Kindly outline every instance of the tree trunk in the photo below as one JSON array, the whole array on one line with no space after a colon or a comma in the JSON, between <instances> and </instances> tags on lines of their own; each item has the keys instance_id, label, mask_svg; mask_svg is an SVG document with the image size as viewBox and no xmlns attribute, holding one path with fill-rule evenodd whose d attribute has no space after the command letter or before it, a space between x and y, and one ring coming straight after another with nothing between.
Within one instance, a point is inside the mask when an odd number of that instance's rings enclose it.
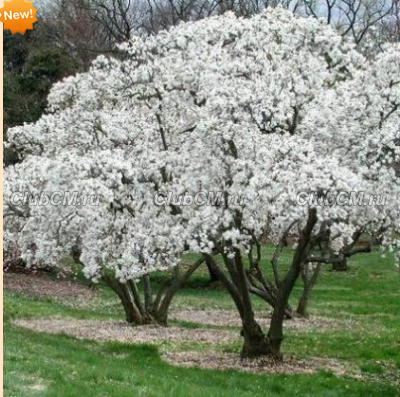
<instances>
[{"instance_id":1,"label":"tree trunk","mask_svg":"<svg viewBox=\"0 0 400 397\"><path fill-rule=\"evenodd\" d=\"M318 274L314 273L312 278L310 280L310 269L307 268L308 264L304 264L301 273L302 278L303 282L303 288L302 293L299 299L298 304L296 311L296 314L300 316L301 317L307 317L307 312L308 302L312 287L312 282L315 277L315 281Z\"/></svg>"},{"instance_id":2,"label":"tree trunk","mask_svg":"<svg viewBox=\"0 0 400 397\"><path fill-rule=\"evenodd\" d=\"M224 284L232 298L240 315L242 322L242 327L241 334L244 339L241 355L242 358L253 358L261 356L269 355L270 352L268 339L260 326L255 319L250 297L247 279L244 269L240 252L236 250L234 258L228 258L226 255L222 254L228 275L218 266L213 258L209 254L204 254L205 257L220 281Z\"/></svg>"},{"instance_id":3,"label":"tree trunk","mask_svg":"<svg viewBox=\"0 0 400 397\"><path fill-rule=\"evenodd\" d=\"M208 270L210 281L210 282L214 282L219 281L218 275L215 272L210 264L208 260L206 260L206 265Z\"/></svg>"},{"instance_id":4,"label":"tree trunk","mask_svg":"<svg viewBox=\"0 0 400 397\"><path fill-rule=\"evenodd\" d=\"M310 297L312 291L322 270L322 264L318 262L313 270L308 268L308 263L305 263L303 269L302 273L303 285L303 289L302 294L299 300L296 312L299 316L304 317L308 316L307 310Z\"/></svg>"},{"instance_id":5,"label":"tree trunk","mask_svg":"<svg viewBox=\"0 0 400 397\"><path fill-rule=\"evenodd\" d=\"M144 311L140 312L137 307L138 305L131 299L124 297L120 298L121 302L123 306L126 316L126 321L130 324L140 326L140 325L155 324L159 325L166 326L166 317L158 316L158 312L146 309Z\"/></svg>"},{"instance_id":6,"label":"tree trunk","mask_svg":"<svg viewBox=\"0 0 400 397\"><path fill-rule=\"evenodd\" d=\"M253 358L263 356L268 356L270 353L270 349L269 342L265 334L258 323L254 320L255 321L248 323L242 320L243 326L241 333L244 339L244 341L241 353L241 358Z\"/></svg>"},{"instance_id":7,"label":"tree trunk","mask_svg":"<svg viewBox=\"0 0 400 397\"><path fill-rule=\"evenodd\" d=\"M283 338L283 323L285 315L285 310L289 300L290 295L301 272L302 266L306 261L308 254L312 232L317 221L317 215L316 210L312 208L309 212L307 223L301 234L300 239L293 258L292 264L281 285L278 291L276 304L273 313L268 334L268 338L270 346L270 355L277 359L281 359L282 357L280 351Z\"/></svg>"},{"instance_id":8,"label":"tree trunk","mask_svg":"<svg viewBox=\"0 0 400 397\"><path fill-rule=\"evenodd\" d=\"M239 249L235 249L235 254L233 262L223 254L225 263L230 264L235 268L235 273L237 276L237 287L241 295L243 306L243 310L241 314L242 324L242 334L244 338L244 342L241 354L241 358L252 358L270 354L269 353L269 346L268 341L261 327L255 319L249 290L248 281L243 262L241 253Z\"/></svg>"},{"instance_id":9,"label":"tree trunk","mask_svg":"<svg viewBox=\"0 0 400 397\"><path fill-rule=\"evenodd\" d=\"M205 258L199 258L194 264L190 266L184 274L180 278L177 274L172 284L166 290L163 298L157 297L156 301L158 303L155 309L155 312L158 322L163 325L166 325L168 316L169 308L173 298L177 292L181 287L200 266L200 265L204 263Z\"/></svg>"},{"instance_id":10,"label":"tree trunk","mask_svg":"<svg viewBox=\"0 0 400 397\"><path fill-rule=\"evenodd\" d=\"M127 285L120 282L111 276L107 275L103 275L102 277L105 282L118 296L120 300L123 307L125 313L126 321L131 324L142 325L144 320L143 314L135 303L134 299L129 290Z\"/></svg>"},{"instance_id":11,"label":"tree trunk","mask_svg":"<svg viewBox=\"0 0 400 397\"><path fill-rule=\"evenodd\" d=\"M348 260L346 256L344 255L337 255L339 256L335 256L335 261L333 262L332 269L334 271L346 271L349 269L348 264Z\"/></svg>"},{"instance_id":12,"label":"tree trunk","mask_svg":"<svg viewBox=\"0 0 400 397\"><path fill-rule=\"evenodd\" d=\"M307 311L308 305L308 294L304 292L303 293L300 298L298 304L296 311L297 314L302 317L307 317L308 315Z\"/></svg>"}]
</instances>

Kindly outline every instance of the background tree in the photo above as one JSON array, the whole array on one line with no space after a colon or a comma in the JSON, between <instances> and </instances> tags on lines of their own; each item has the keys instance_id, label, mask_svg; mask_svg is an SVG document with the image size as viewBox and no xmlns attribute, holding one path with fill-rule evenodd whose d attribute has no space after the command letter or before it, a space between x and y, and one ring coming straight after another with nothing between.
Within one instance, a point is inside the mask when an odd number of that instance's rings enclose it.
<instances>
[{"instance_id":1,"label":"background tree","mask_svg":"<svg viewBox=\"0 0 400 397\"><path fill-rule=\"evenodd\" d=\"M46 27L42 25L43 21L39 15L39 20L32 31L27 31L25 35L18 34L12 35L9 31L5 31L3 37L4 103L4 121L5 141L7 141L7 132L8 128L28 122L33 122L39 119L47 107L47 96L51 86L56 82L78 70L77 63L68 53L65 48L60 47L57 42L53 40ZM11 148L6 148L4 154L4 164L9 165L18 161L18 153Z\"/></svg>"}]
</instances>

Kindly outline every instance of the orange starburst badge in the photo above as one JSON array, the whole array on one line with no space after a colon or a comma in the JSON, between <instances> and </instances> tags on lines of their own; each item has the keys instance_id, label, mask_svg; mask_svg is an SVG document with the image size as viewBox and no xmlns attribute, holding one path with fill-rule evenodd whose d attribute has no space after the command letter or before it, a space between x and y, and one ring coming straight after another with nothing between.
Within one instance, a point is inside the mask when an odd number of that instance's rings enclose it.
<instances>
[{"instance_id":1,"label":"orange starburst badge","mask_svg":"<svg viewBox=\"0 0 400 397\"><path fill-rule=\"evenodd\" d=\"M18 32L24 34L27 29L32 30L33 28L33 23L37 21L36 15L37 9L33 8L33 1L19 0L4 1L4 7L0 9L0 22L4 22L4 29L8 29L14 34Z\"/></svg>"}]
</instances>

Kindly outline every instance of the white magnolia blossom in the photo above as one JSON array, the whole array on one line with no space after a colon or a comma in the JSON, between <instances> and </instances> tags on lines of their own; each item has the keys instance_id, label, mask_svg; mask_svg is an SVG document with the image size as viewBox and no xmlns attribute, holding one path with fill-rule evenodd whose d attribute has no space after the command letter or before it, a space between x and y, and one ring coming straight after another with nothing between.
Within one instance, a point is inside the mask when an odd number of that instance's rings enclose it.
<instances>
[{"instance_id":1,"label":"white magnolia blossom","mask_svg":"<svg viewBox=\"0 0 400 397\"><path fill-rule=\"evenodd\" d=\"M247 250L249 240L266 233L275 242L293 220L305 221L309 207L298 205L297 198L300 192L365 192L366 196L385 193L389 198L385 204L365 206L335 205L318 207L318 222L329 220L332 228L332 247L338 251L359 228L370 231L383 230L386 246L398 252L399 248L400 190L395 165L399 163L400 47L389 47L374 59L367 59L335 31L318 20L296 17L288 11L275 9L249 19L237 18L231 14L182 25L144 40L138 38L121 46L127 55L122 59L98 58L88 72L68 78L54 86L49 96L49 112L37 122L9 130L10 142L25 153L22 163L6 169L4 173L5 242L18 242L26 259L55 263L79 241L87 276L96 278L104 268L113 269L121 280L133 279L147 272L175 267L184 251L209 252L216 248ZM16 192L79 192L80 197L95 194L99 199L99 206L13 206L10 195ZM241 205L198 206L155 205L155 194L194 195L199 192L222 192L227 197L246 197Z\"/></svg>"}]
</instances>

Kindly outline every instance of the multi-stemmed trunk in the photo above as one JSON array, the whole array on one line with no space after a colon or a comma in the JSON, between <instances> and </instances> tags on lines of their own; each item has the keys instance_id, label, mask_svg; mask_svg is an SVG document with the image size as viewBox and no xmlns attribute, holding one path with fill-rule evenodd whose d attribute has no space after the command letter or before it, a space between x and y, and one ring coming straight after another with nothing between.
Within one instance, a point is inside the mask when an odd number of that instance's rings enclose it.
<instances>
[{"instance_id":1,"label":"multi-stemmed trunk","mask_svg":"<svg viewBox=\"0 0 400 397\"><path fill-rule=\"evenodd\" d=\"M240 315L242 323L242 329L241 334L244 338L244 342L241 354L243 358L255 357L269 354L268 340L261 327L256 320L253 309L242 257L240 250L235 250L232 258L223 253L222 254L227 273L219 267L211 255L205 254L204 255L209 265L218 276L219 280L224 284L232 298Z\"/></svg>"},{"instance_id":2,"label":"multi-stemmed trunk","mask_svg":"<svg viewBox=\"0 0 400 397\"><path fill-rule=\"evenodd\" d=\"M133 325L157 324L165 326L167 324L169 307L175 295L184 282L186 282L198 267L204 262L203 257L191 265L182 276L179 276L177 271L171 282L165 285L160 287L156 294L153 294L149 275L142 276L142 291L140 291L135 281L130 280L124 283L121 282L112 275L108 274L103 274L102 278L107 285L116 293L120 300L125 313L126 321Z\"/></svg>"},{"instance_id":3,"label":"multi-stemmed trunk","mask_svg":"<svg viewBox=\"0 0 400 397\"><path fill-rule=\"evenodd\" d=\"M278 290L281 283L278 273L278 268L277 264L279 253L285 244L283 241L286 241L286 233L285 233L277 249L271 262L274 276L274 280L271 281L265 277L261 265L261 243L255 239L252 243L248 254L249 268L246 273L248 280L250 293L262 299L270 306L274 308L276 304ZM286 318L290 319L294 317L293 311L289 304L287 304L285 315ZM253 257L254 248L256 248L256 256Z\"/></svg>"},{"instance_id":4,"label":"multi-stemmed trunk","mask_svg":"<svg viewBox=\"0 0 400 397\"><path fill-rule=\"evenodd\" d=\"M242 329L241 334L244 340L241 356L244 358L252 358L262 356L267 356L278 360L282 358L281 351L281 346L283 339L283 324L290 296L296 282L300 275L303 264L308 256L310 247L312 233L317 220L316 209L310 209L307 223L301 233L299 242L294 254L292 263L285 277L282 281L278 289L274 308L269 330L266 335L256 320L254 314L250 296L249 285L240 250L233 250L233 257L229 257L220 250L227 272L221 269L210 255L204 254L213 269L227 289L233 300L237 308L241 318L242 324Z\"/></svg>"},{"instance_id":5,"label":"multi-stemmed trunk","mask_svg":"<svg viewBox=\"0 0 400 397\"><path fill-rule=\"evenodd\" d=\"M277 301L272 317L268 334L268 338L271 350L273 356L277 357L281 356L280 350L283 339L283 322L285 315L285 309L296 282L301 273L302 267L307 260L309 254L311 243L311 238L313 230L317 222L317 214L315 209L310 209L308 216L307 223L301 233L299 242L295 251L291 266L284 279L278 292Z\"/></svg>"}]
</instances>

